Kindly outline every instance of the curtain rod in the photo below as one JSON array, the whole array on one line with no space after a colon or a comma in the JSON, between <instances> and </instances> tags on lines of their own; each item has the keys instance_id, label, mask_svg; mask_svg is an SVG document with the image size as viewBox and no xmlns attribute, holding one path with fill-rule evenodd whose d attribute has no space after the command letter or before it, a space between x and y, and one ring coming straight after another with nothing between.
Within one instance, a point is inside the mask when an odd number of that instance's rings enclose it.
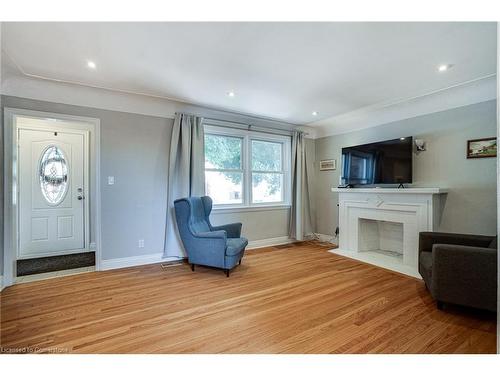
<instances>
[{"instance_id":1,"label":"curtain rod","mask_svg":"<svg viewBox=\"0 0 500 375\"><path fill-rule=\"evenodd\" d=\"M230 126L230 124L242 125L248 130L254 129L255 130L264 133L273 134L292 135L294 131L304 134L306 136L310 134L301 130L288 130L276 128L270 128L246 123L238 121L225 120L207 117L201 116L197 114L182 112L174 112L177 114L181 114L192 115L196 116L201 117L210 122L211 121L218 123L225 123L229 125L223 125L219 124L218 126L232 128L238 128L234 126Z\"/></svg>"}]
</instances>

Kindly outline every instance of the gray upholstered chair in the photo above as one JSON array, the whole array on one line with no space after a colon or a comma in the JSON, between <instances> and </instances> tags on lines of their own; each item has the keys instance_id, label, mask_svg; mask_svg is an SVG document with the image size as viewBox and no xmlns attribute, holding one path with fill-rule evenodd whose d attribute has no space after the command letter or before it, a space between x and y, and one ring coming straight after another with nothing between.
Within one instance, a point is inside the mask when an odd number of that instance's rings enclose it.
<instances>
[{"instance_id":1,"label":"gray upholstered chair","mask_svg":"<svg viewBox=\"0 0 500 375\"><path fill-rule=\"evenodd\" d=\"M493 311L497 310L497 238L492 236L471 235L433 232L421 232L419 239L419 272L423 278L428 289L437 303L438 308L442 309L444 303L450 303Z\"/></svg>"},{"instance_id":2,"label":"gray upholstered chair","mask_svg":"<svg viewBox=\"0 0 500 375\"><path fill-rule=\"evenodd\" d=\"M193 272L195 265L204 265L224 269L229 278L229 271L240 263L249 240L241 236L242 223L236 223L219 226L212 226L209 219L209 216L212 209L212 199L207 196L202 197L193 197L178 199L174 202L175 211L178 229Z\"/></svg>"}]
</instances>

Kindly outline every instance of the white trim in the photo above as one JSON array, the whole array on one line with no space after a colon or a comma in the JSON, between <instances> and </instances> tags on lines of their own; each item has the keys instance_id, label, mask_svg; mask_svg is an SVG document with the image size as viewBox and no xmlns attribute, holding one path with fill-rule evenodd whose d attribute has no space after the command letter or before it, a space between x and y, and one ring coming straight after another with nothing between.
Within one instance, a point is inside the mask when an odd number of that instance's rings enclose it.
<instances>
[{"instance_id":1,"label":"white trim","mask_svg":"<svg viewBox=\"0 0 500 375\"><path fill-rule=\"evenodd\" d=\"M305 124L296 124L277 119L273 119L245 113L232 112L226 109L209 107L192 103L186 103L161 97L122 92L115 90L71 83L45 78L35 78L22 73L14 62L9 69L5 69L2 77L1 94L7 96L115 111L162 117L173 119L176 112L185 111L208 117L214 117L227 120L248 121L264 128L280 129L289 131L302 130L308 133L308 137L313 139L351 132L392 122L496 99L496 74L489 75L438 90L422 93L409 98L404 98L378 103L325 119Z\"/></svg>"},{"instance_id":2,"label":"white trim","mask_svg":"<svg viewBox=\"0 0 500 375\"><path fill-rule=\"evenodd\" d=\"M251 130L243 129L237 123L235 128L229 127L227 125L223 127L214 125L214 120L210 120L205 123L204 128L205 134L211 135L231 137L236 137L242 140L241 146L242 150L241 159L241 169L231 170L235 172L242 173L243 178L242 187L243 195L242 204L225 204L213 205L214 210L239 210L233 212L241 212L244 208L249 209L261 207L265 208L270 207L284 206L289 207L291 199L291 135L266 134L262 133L257 130ZM283 201L279 202L252 203L252 173L265 172L263 171L253 171L251 157L251 143L253 140L260 141L267 141L281 144L282 162L282 171L272 172L283 176ZM221 169L205 168L206 171L225 171Z\"/></svg>"},{"instance_id":3,"label":"white trim","mask_svg":"<svg viewBox=\"0 0 500 375\"><path fill-rule=\"evenodd\" d=\"M72 123L62 123L58 121L54 121L48 126L44 124L25 124L20 121L14 124L15 128L15 132L18 136L14 138L14 149L19 150L19 138L20 130L37 130L51 132L55 130L61 133L66 133L82 135L84 139L83 145L84 159L83 177L84 185L84 189L83 194L86 199L84 201L84 248L65 250L50 252L45 252L34 254L27 254L23 256L21 253L21 249L17 248L17 259L30 259L34 257L38 257L64 255L90 251L90 206L88 197L90 196L89 192L90 170L90 131L78 128ZM20 219L19 212L16 212L18 222ZM18 168L15 174L20 175ZM20 200L19 193L17 190L18 198ZM24 118L28 118L27 116L19 117ZM16 160L19 159L17 155Z\"/></svg>"},{"instance_id":4,"label":"white trim","mask_svg":"<svg viewBox=\"0 0 500 375\"><path fill-rule=\"evenodd\" d=\"M158 253L136 256L103 260L101 262L101 270L109 270L130 267L152 264L160 263L179 260L177 257L171 257L163 258L163 252L158 252ZM251 241L250 240L246 249L249 250L272 246L274 246L296 242L294 239L290 239L288 236L278 237Z\"/></svg>"},{"instance_id":5,"label":"white trim","mask_svg":"<svg viewBox=\"0 0 500 375\"><path fill-rule=\"evenodd\" d=\"M4 111L4 173L5 177L4 184L4 217L7 218L4 223L4 281L6 286L12 285L15 278L15 262L17 255L18 236L17 219L18 214L17 197L17 188L15 175L17 171L17 141L18 125L15 117L29 117L37 119L54 119L54 127L60 127L66 131L73 129L85 130L90 132L90 144L94 146L89 150L90 162L90 180L94 182L95 196L95 212L96 270L100 270L101 250L101 205L100 182L100 120L95 118L76 116L6 107ZM86 247L90 248L89 238L86 243ZM90 196L87 191L86 197ZM86 189L90 189L89 184Z\"/></svg>"},{"instance_id":6,"label":"white trim","mask_svg":"<svg viewBox=\"0 0 500 375\"><path fill-rule=\"evenodd\" d=\"M167 262L176 260L180 259L176 257L169 257L165 258L163 257L164 253L160 252L158 253L129 257L110 259L101 261L101 270L109 270L130 267L152 264Z\"/></svg>"},{"instance_id":7,"label":"white trim","mask_svg":"<svg viewBox=\"0 0 500 375\"><path fill-rule=\"evenodd\" d=\"M152 264L160 263L178 260L180 259L176 257L171 257L163 258L163 252L137 256L136 256L103 260L101 262L101 270L109 270L130 267ZM295 242L295 240L291 239L287 236L279 237L250 241L248 242L247 250L255 249L265 247L281 245Z\"/></svg>"},{"instance_id":8,"label":"white trim","mask_svg":"<svg viewBox=\"0 0 500 375\"><path fill-rule=\"evenodd\" d=\"M295 129L297 124L254 114L232 111L222 108L208 106L191 102L184 102L167 98L120 91L104 88L97 88L92 86L34 77L23 74L17 67L11 65L7 76L5 73L2 77L1 95L72 105L115 111L174 119L176 112L185 112L194 113L204 117L214 117L223 120L248 122L260 127L280 130L291 131Z\"/></svg>"},{"instance_id":9,"label":"white trim","mask_svg":"<svg viewBox=\"0 0 500 375\"><path fill-rule=\"evenodd\" d=\"M3 282L3 275L0 275L0 292L2 291L4 287Z\"/></svg>"},{"instance_id":10,"label":"white trim","mask_svg":"<svg viewBox=\"0 0 500 375\"><path fill-rule=\"evenodd\" d=\"M407 98L384 102L360 108L356 110L307 124L307 127L317 129L314 133L315 138L320 138L347 133L420 116L488 101L496 99L496 74L489 75L448 87Z\"/></svg>"},{"instance_id":11,"label":"white trim","mask_svg":"<svg viewBox=\"0 0 500 375\"><path fill-rule=\"evenodd\" d=\"M384 187L376 188L333 188L332 186L331 191L335 193L361 193L386 194L390 193L391 194L397 193L398 194L443 194L448 193L449 189L436 187L422 188L382 188Z\"/></svg>"},{"instance_id":12,"label":"white trim","mask_svg":"<svg viewBox=\"0 0 500 375\"><path fill-rule=\"evenodd\" d=\"M296 242L296 240L292 239L287 236L281 236L283 237L279 237L257 240L249 241L249 242L246 249L249 250L261 248L265 247L274 246L292 243Z\"/></svg>"}]
</instances>

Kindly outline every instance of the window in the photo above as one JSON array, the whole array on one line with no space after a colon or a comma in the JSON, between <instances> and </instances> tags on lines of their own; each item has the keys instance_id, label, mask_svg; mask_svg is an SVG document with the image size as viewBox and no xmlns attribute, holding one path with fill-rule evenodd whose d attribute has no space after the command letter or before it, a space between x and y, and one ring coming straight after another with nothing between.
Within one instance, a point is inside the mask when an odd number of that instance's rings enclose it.
<instances>
[{"instance_id":1,"label":"window","mask_svg":"<svg viewBox=\"0 0 500 375\"><path fill-rule=\"evenodd\" d=\"M242 147L243 139L241 138L219 135L205 134L205 178L206 182L205 189L206 194L213 198L214 204L243 204L243 178L242 155Z\"/></svg>"},{"instance_id":2,"label":"window","mask_svg":"<svg viewBox=\"0 0 500 375\"><path fill-rule=\"evenodd\" d=\"M251 140L252 178L252 203L283 202L283 178L284 172L282 167L283 151L283 143L257 140Z\"/></svg>"},{"instance_id":3,"label":"window","mask_svg":"<svg viewBox=\"0 0 500 375\"><path fill-rule=\"evenodd\" d=\"M219 207L243 207L273 205L287 205L289 201L288 197L290 189L290 137L235 129L205 125L205 191Z\"/></svg>"},{"instance_id":4,"label":"window","mask_svg":"<svg viewBox=\"0 0 500 375\"><path fill-rule=\"evenodd\" d=\"M42 194L48 203L52 205L58 205L63 200L67 190L68 171L66 159L61 149L56 146L49 146L43 152L39 162L39 174L40 186Z\"/></svg>"}]
</instances>

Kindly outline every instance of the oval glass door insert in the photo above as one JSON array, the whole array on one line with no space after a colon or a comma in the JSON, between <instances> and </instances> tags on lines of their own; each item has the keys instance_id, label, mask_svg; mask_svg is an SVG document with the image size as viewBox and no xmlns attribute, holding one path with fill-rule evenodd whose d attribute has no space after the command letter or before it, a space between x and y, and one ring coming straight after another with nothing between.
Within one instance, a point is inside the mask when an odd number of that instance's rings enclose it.
<instances>
[{"instance_id":1,"label":"oval glass door insert","mask_svg":"<svg viewBox=\"0 0 500 375\"><path fill-rule=\"evenodd\" d=\"M42 194L47 202L52 205L57 205L61 203L64 198L68 188L68 167L65 155L64 154L61 149L56 146L49 146L43 151L39 164L39 173L40 185Z\"/></svg>"}]
</instances>

